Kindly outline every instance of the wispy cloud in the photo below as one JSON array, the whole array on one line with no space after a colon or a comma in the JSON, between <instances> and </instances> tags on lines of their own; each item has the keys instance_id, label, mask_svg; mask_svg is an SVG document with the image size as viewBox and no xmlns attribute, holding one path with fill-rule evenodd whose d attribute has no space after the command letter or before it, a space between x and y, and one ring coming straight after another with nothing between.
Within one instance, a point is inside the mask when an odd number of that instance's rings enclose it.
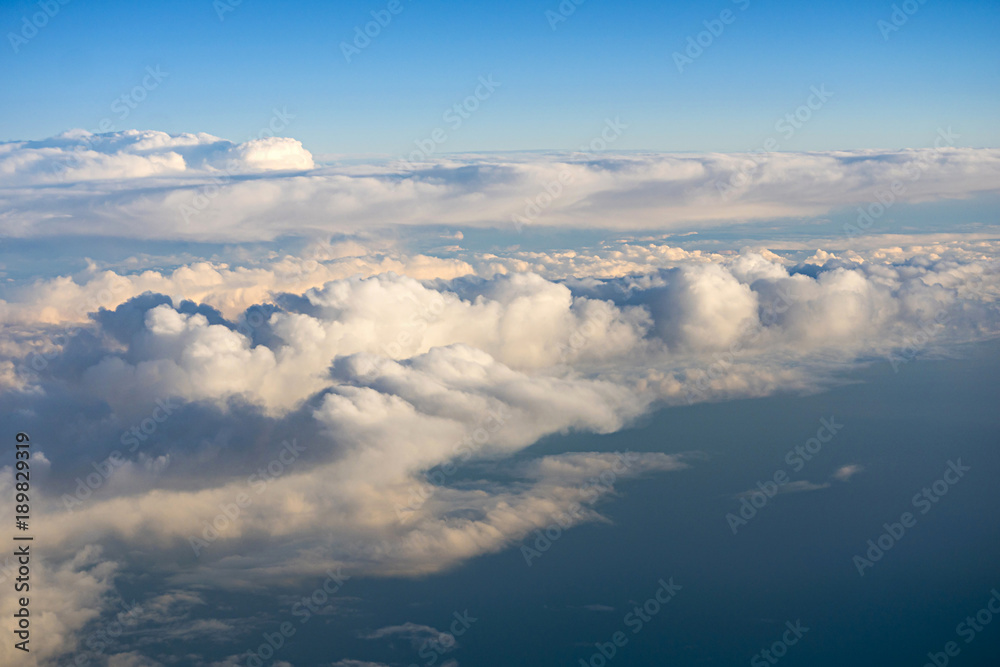
<instances>
[{"instance_id":1,"label":"wispy cloud","mask_svg":"<svg viewBox=\"0 0 1000 667\"><path fill-rule=\"evenodd\" d=\"M857 464L852 464L850 465L846 465L839 468L834 472L833 477L840 481L849 481L854 476L864 471L864 467Z\"/></svg>"}]
</instances>

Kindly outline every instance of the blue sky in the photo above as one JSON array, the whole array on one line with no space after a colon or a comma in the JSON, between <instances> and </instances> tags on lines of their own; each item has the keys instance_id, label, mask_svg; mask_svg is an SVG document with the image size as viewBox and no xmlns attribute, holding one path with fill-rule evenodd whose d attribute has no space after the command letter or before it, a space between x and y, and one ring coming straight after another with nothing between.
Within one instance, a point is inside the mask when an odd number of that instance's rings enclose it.
<instances>
[{"instance_id":1,"label":"blue sky","mask_svg":"<svg viewBox=\"0 0 1000 667\"><path fill-rule=\"evenodd\" d=\"M559 2L451 3L422 0L401 1L402 11L348 64L339 47L388 2L275 3L247 0L220 15L210 0L184 0L169 3L69 2L16 52L9 35L22 33L24 19L41 11L35 2L5 2L0 10L0 140L40 139L77 126L93 130L107 117L115 130L132 128L211 133L240 142L258 134L278 107L295 116L282 133L300 139L313 154L404 154L443 123L443 112L475 91L478 77L492 74L501 85L448 139L442 151L575 149L599 132L605 118L617 116L630 127L613 148L635 150L704 151L752 151L776 133L775 122L807 101L811 86L825 86L833 95L791 139L779 141L782 151L931 146L937 127L953 126L961 146L996 147L1000 136L995 120L1000 114L1000 8L993 2L925 2L885 40L877 22L892 19L892 2L781 3L750 0L698 3L585 1L553 30L545 11L558 11ZM726 9L733 19L681 73L672 56ZM143 81L146 68L158 66L168 75L124 120L110 105Z\"/></svg>"}]
</instances>

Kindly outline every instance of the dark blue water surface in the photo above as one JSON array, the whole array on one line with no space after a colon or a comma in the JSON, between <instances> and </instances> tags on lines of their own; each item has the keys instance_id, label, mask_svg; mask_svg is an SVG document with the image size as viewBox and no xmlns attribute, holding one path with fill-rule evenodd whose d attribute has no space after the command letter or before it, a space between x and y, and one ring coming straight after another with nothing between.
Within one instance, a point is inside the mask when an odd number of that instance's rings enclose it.
<instances>
[{"instance_id":1,"label":"dark blue water surface","mask_svg":"<svg viewBox=\"0 0 1000 667\"><path fill-rule=\"evenodd\" d=\"M1000 613L975 632L960 624L987 606L993 589L1000 589L1000 341L966 347L958 359L913 361L897 369L880 362L853 375L861 381L809 396L784 396L664 409L636 428L606 436L574 435L547 439L524 452L524 458L567 451L702 452L689 458L690 468L618 484L619 496L599 506L612 523L581 525L567 532L529 567L517 547L470 561L446 573L421 578L355 579L343 586L340 612L302 624L275 657L301 667L354 659L398 665L442 665L453 659L463 666L563 665L695 665L922 666L955 641L949 663L958 667L1000 666ZM424 650L404 639L374 641L359 636L376 628L410 622L447 630L455 612L468 610L477 620L446 656ZM775 495L734 535L725 516L740 509L739 494L780 472L824 488ZM844 427L797 473L785 454L815 435L822 419L832 417ZM909 527L861 577L854 560L906 511L914 515ZM637 631L633 607L649 600L670 577L682 589ZM943 477L950 461L968 468L934 504L912 499ZM255 606L277 625L289 612L259 597L229 601L251 611ZM786 636L786 621L808 628L795 644L775 647L781 657L757 655ZM595 656L595 644L610 642L619 630L626 640L610 660ZM830 478L837 469L850 464L864 467L847 482ZM218 647L221 656L243 646Z\"/></svg>"}]
</instances>

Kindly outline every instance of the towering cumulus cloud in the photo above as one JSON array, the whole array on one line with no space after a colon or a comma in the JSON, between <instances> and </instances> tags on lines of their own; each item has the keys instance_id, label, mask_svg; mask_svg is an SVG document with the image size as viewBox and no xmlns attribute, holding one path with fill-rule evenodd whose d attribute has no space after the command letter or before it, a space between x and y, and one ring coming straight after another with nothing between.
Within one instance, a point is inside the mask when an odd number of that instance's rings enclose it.
<instances>
[{"instance_id":1,"label":"towering cumulus cloud","mask_svg":"<svg viewBox=\"0 0 1000 667\"><path fill-rule=\"evenodd\" d=\"M9 282L0 301L0 400L36 442L32 461L36 539L46 547L32 574L41 581L38 664L67 664L72 655L91 655L92 664L150 665L161 642L248 631L256 621L236 614L212 620L191 616L213 591L292 586L340 571L345 577L427 575L519 543L537 530L602 520L600 509L622 480L647 475L677 476L700 463L694 454L573 451L542 456L530 448L547 435L618 432L658 407L820 388L841 380L851 366L882 357L897 366L1000 331L998 242L981 233L814 239L799 244L692 244L635 230L788 215L813 215L868 202L884 183L918 174L921 186L894 195L908 201L964 197L997 189L1000 152L962 149L757 156L681 155L488 157L414 165L318 166L296 140L273 138L235 144L209 136L136 131L97 136L82 132L0 146L0 230L17 240L69 233L177 240L267 241L285 233L302 235L301 250L290 254L270 246L85 263L49 277ZM563 186L532 224L633 230L572 250L462 245L463 234L433 229L438 245L401 231L392 242L343 233L373 225L505 226L564 172ZM411 623L372 631L373 637L439 633ZM113 623L138 629L101 644L93 637ZM0 612L8 619L17 602L6 584L0 590ZM14 470L0 468L0 497L13 494ZM4 641L0 662L14 650Z\"/></svg>"}]
</instances>

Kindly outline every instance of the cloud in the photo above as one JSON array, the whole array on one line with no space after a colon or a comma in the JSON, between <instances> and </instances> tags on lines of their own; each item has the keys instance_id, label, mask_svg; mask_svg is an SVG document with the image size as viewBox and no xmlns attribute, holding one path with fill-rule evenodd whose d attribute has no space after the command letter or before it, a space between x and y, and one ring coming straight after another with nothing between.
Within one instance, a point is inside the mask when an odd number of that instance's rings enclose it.
<instances>
[{"instance_id":1,"label":"cloud","mask_svg":"<svg viewBox=\"0 0 1000 667\"><path fill-rule=\"evenodd\" d=\"M172 295L211 306L232 317L237 317L250 307L284 292L300 294L312 288L319 288L331 281L356 276L372 276L387 273L395 273L419 280L450 279L474 273L473 267L461 260L415 255L372 253L366 250L358 250L363 256L349 255L330 257L321 262L311 257L286 257L259 267L238 266L200 261L183 265L171 272L150 270L127 274L90 266L75 279L69 276L45 279L11 290L11 303L0 301L0 312L7 323L41 324L80 323L89 321L89 314L103 308L113 309L128 300L149 292Z\"/></svg>"},{"instance_id":2,"label":"cloud","mask_svg":"<svg viewBox=\"0 0 1000 667\"><path fill-rule=\"evenodd\" d=\"M799 480L777 485L777 493L795 493L819 490L830 487L829 483L818 484L804 480ZM761 495L762 491L757 488L753 488L735 495L736 498L747 498Z\"/></svg>"},{"instance_id":3,"label":"cloud","mask_svg":"<svg viewBox=\"0 0 1000 667\"><path fill-rule=\"evenodd\" d=\"M815 255L820 264L797 265L772 253L748 250L735 255L678 255L672 266L614 278L560 281L529 273L421 281L395 274L335 279L297 294L270 290L255 319L163 295L146 294L97 313L68 336L48 339L51 324L26 319L4 329L13 381L4 398L39 417L70 413L87 426L86 440L100 443L92 462L100 468L114 450L122 460L93 491L78 486L93 466L75 450L46 451L47 460L59 461L46 504L51 553L67 559L90 539L151 543L181 563L175 584L211 581L218 586L288 574L308 576L337 565L384 574L431 572L507 546L578 505L584 508L572 522L600 519L594 508L613 488L587 483L618 467L613 479L682 470L687 461L660 453L645 454L623 470L612 454L573 452L505 467L505 460L548 435L572 432L610 433L621 429L657 406L821 387L843 372L844 364L884 354L903 364L922 350L996 334L998 325L996 268L980 258L989 246L915 258L904 253L875 261ZM196 555L190 546L241 493L254 500ZM455 485L449 472L462 465L490 465L501 476ZM41 282L22 295L42 306L53 292ZM252 475L278 460L259 495ZM77 506L62 496L87 495ZM103 280L135 279L105 272ZM288 460L290 442L300 449Z\"/></svg>"},{"instance_id":4,"label":"cloud","mask_svg":"<svg viewBox=\"0 0 1000 667\"><path fill-rule=\"evenodd\" d=\"M240 633L242 619L203 619L208 591L284 585L340 568L352 576L409 576L437 572L515 545L542 527L603 520L601 507L628 478L679 474L699 460L690 454L573 451L540 457L529 448L547 435L618 432L661 406L818 389L841 380L852 365L887 359L900 373L915 357L1000 333L998 242L963 234L931 239L863 239L849 248L802 242L793 254L760 247L712 251L671 247L670 239L623 237L594 247L555 251L491 248L442 259L357 236L318 241L301 253L186 260L171 269L91 266L74 275L48 277L5 290L0 312L0 392L4 406L52 435L31 464L45 482L33 498L39 541L47 546L39 572L74 592L51 604L63 611L39 622L53 642L42 664L73 652L115 614L116 576L138 564L163 576L144 594L140 622L179 642ZM410 623L373 630L381 639L430 636L433 628ZM176 150L207 173L215 158L165 140L153 153ZM585 167L615 174L648 167L612 161ZM149 652L123 643L112 654L125 665ZM0 469L0 494L9 492L13 470ZM827 486L800 480L782 490L805 491ZM3 613L14 604L8 587L0 589ZM833 474L842 481L857 472L855 464Z\"/></svg>"},{"instance_id":5,"label":"cloud","mask_svg":"<svg viewBox=\"0 0 1000 667\"><path fill-rule=\"evenodd\" d=\"M821 153L608 155L599 159L577 154L448 157L417 165L391 162L316 166L310 154L294 139L274 137L236 144L205 134L168 135L162 132L132 130L98 136L79 130L42 141L0 143L0 201L7 212L0 220L0 233L18 237L88 234L141 238L245 241L270 239L289 234L315 235L401 225L429 225L513 228L517 225L663 230L769 218L818 216L837 209L870 204L895 182L904 185L893 201L924 202L996 192L1000 174L1000 151L993 149L950 148L891 151L842 151ZM565 183L558 196L548 195L545 184Z\"/></svg>"},{"instance_id":6,"label":"cloud","mask_svg":"<svg viewBox=\"0 0 1000 667\"><path fill-rule=\"evenodd\" d=\"M212 662L209 667L244 667L246 663L247 654L231 655L222 661ZM366 667L369 665L376 667L381 667L376 663L356 663L358 665L350 664L355 661L342 661L346 663L342 667ZM270 667L294 667L290 662L279 660L275 660ZM341 663L334 663L335 666Z\"/></svg>"},{"instance_id":7,"label":"cloud","mask_svg":"<svg viewBox=\"0 0 1000 667\"><path fill-rule=\"evenodd\" d=\"M129 652L127 653L121 653L108 656L107 667L163 667L161 662L154 660L142 655L138 652Z\"/></svg>"},{"instance_id":8,"label":"cloud","mask_svg":"<svg viewBox=\"0 0 1000 667\"><path fill-rule=\"evenodd\" d=\"M418 651L422 657L429 648L434 650L439 657L454 650L458 645L456 638L450 633L440 631L430 626L417 624L410 622L406 622L400 625L388 626L363 635L362 638L371 640L380 639L391 639L399 638L409 642L413 650ZM442 663L442 667L458 667L457 661L451 660ZM349 667L354 661L348 661L345 667ZM370 663L358 663L365 665Z\"/></svg>"},{"instance_id":9,"label":"cloud","mask_svg":"<svg viewBox=\"0 0 1000 667\"><path fill-rule=\"evenodd\" d=\"M834 473L832 477L840 481L848 481L855 475L864 471L864 467L857 464L853 464L847 465L838 468Z\"/></svg>"},{"instance_id":10,"label":"cloud","mask_svg":"<svg viewBox=\"0 0 1000 667\"><path fill-rule=\"evenodd\" d=\"M30 656L40 664L51 664L56 657L85 650L86 642L95 638L85 633L112 605L115 578L120 564L105 558L100 547L89 545L68 553L57 564L47 560L35 550L30 562L29 600L31 619ZM0 610L5 618L11 619L20 607L12 584L7 582L0 597ZM23 659L24 653L14 648L15 641L4 641L0 647L0 663L16 664ZM0 472L0 490L13 497L13 474L8 466ZM13 580L18 563L13 557L4 562L5 579ZM13 505L2 513L13 523Z\"/></svg>"},{"instance_id":11,"label":"cloud","mask_svg":"<svg viewBox=\"0 0 1000 667\"><path fill-rule=\"evenodd\" d=\"M429 641L436 641L444 647L455 645L455 639L452 635L429 626L407 622L400 625L386 626L361 636L365 639L380 639L388 637L400 637L411 642L415 648Z\"/></svg>"},{"instance_id":12,"label":"cloud","mask_svg":"<svg viewBox=\"0 0 1000 667\"><path fill-rule=\"evenodd\" d=\"M32 186L100 181L125 182L155 177L221 173L229 175L271 171L307 170L315 167L311 155L294 139L276 137L257 139L238 144L203 133L172 135L163 132L132 130L102 134L94 134L84 130L72 130L46 140L0 143L0 182L5 186Z\"/></svg>"},{"instance_id":13,"label":"cloud","mask_svg":"<svg viewBox=\"0 0 1000 667\"><path fill-rule=\"evenodd\" d=\"M748 284L742 283L729 271L715 264L680 267L660 275L661 284L648 291L648 301L657 333L670 347L685 350L719 350L729 347L740 334L757 318L758 296Z\"/></svg>"},{"instance_id":14,"label":"cloud","mask_svg":"<svg viewBox=\"0 0 1000 667\"><path fill-rule=\"evenodd\" d=\"M828 488L831 484L827 483L818 484L804 480L797 480L799 481L790 482L779 487L779 493L794 493L812 491Z\"/></svg>"}]
</instances>

